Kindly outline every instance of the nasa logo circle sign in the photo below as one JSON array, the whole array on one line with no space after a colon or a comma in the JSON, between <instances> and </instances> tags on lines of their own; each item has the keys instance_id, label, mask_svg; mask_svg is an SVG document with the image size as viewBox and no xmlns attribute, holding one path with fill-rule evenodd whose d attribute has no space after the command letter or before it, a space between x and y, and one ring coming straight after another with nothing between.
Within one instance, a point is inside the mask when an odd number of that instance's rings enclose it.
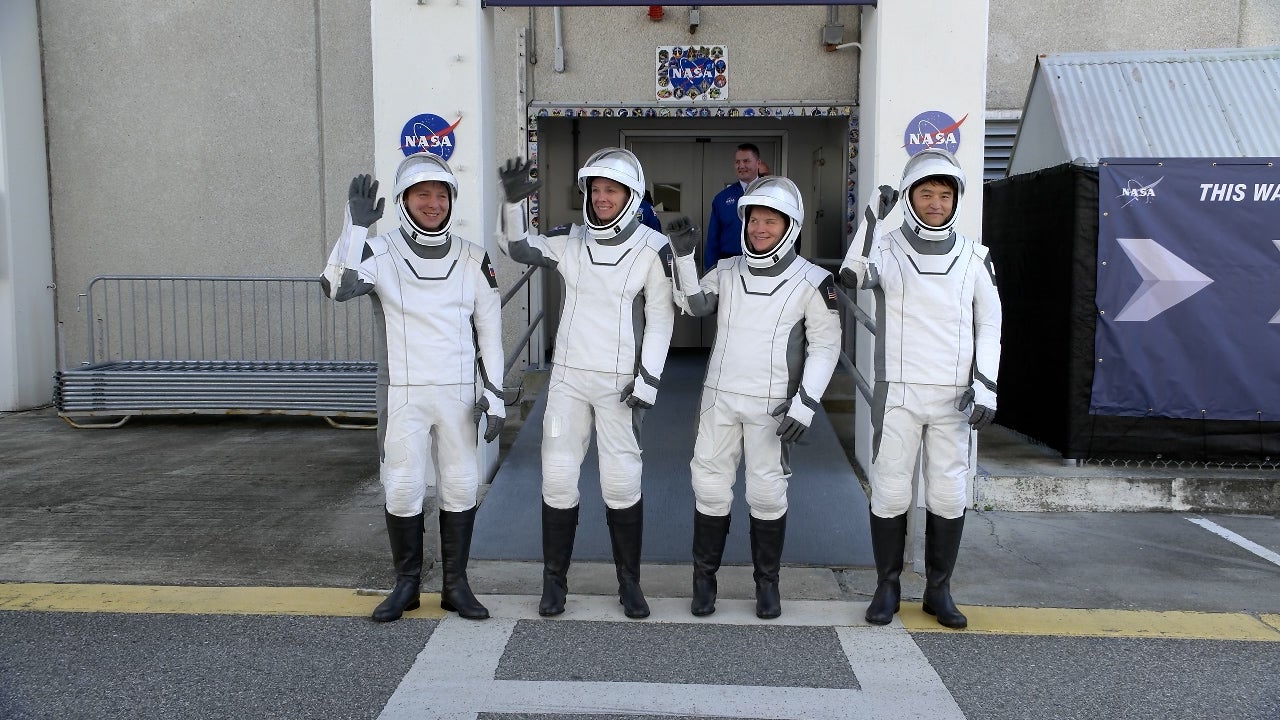
<instances>
[{"instance_id":1,"label":"nasa logo circle sign","mask_svg":"<svg viewBox=\"0 0 1280 720\"><path fill-rule=\"evenodd\" d=\"M447 161L453 153L455 148L454 130L460 122L461 118L451 124L441 117L433 114L425 113L410 118L405 124L401 132L401 144L400 148L405 156L420 152L429 152L438 156Z\"/></svg>"},{"instance_id":2,"label":"nasa logo circle sign","mask_svg":"<svg viewBox=\"0 0 1280 720\"><path fill-rule=\"evenodd\" d=\"M945 112L933 110L920 113L909 122L904 133L904 148L910 157L927 148L937 147L948 151L953 154L957 153L960 143L960 127L967 118L967 114L957 121Z\"/></svg>"}]
</instances>

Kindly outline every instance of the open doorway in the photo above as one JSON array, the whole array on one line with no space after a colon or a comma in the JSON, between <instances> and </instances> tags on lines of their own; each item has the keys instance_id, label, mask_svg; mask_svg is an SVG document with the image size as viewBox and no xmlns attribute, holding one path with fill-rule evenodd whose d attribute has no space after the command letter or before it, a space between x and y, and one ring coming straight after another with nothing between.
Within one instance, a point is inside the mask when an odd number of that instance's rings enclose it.
<instances>
[{"instance_id":1,"label":"open doorway","mask_svg":"<svg viewBox=\"0 0 1280 720\"><path fill-rule=\"evenodd\" d=\"M662 131L650 132L623 132L625 146L637 155L645 170L646 179L653 197L654 208L663 224L681 216L690 217L701 241L696 252L697 267L702 268L711 199L726 186L737 181L733 171L734 154L739 143L750 142L760 149L761 158L773 172L784 173L786 133L758 134L723 130L689 135L677 135ZM714 338L714 318L696 318L681 315L677 320L671 343L673 347L710 347Z\"/></svg>"},{"instance_id":2,"label":"open doorway","mask_svg":"<svg viewBox=\"0 0 1280 720\"><path fill-rule=\"evenodd\" d=\"M641 161L663 223L687 214L704 241L711 198L735 179L732 160L737 145L747 141L757 145L771 173L792 178L804 195L806 218L798 249L806 258L839 262L855 220L848 215L854 195L853 174L856 163L857 122L850 107L716 108L717 115L679 115L671 109L599 108L531 108L528 148L543 182L532 214L539 231L582 221L582 197L576 186L576 171L594 151L606 146L629 147ZM676 347L710 347L714 324L687 317L679 320L672 344ZM558 326L561 290L557 281L545 285L547 348Z\"/></svg>"}]
</instances>

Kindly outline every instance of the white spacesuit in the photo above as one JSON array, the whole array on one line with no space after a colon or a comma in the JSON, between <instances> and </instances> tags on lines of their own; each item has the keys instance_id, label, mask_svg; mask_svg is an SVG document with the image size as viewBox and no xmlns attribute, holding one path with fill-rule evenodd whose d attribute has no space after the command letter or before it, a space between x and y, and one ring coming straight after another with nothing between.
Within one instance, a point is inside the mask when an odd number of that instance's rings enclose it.
<instances>
[{"instance_id":1,"label":"white spacesuit","mask_svg":"<svg viewBox=\"0 0 1280 720\"><path fill-rule=\"evenodd\" d=\"M872 415L873 430L871 530L879 578L876 594L866 613L869 623L887 624L898 609L906 525L916 458L921 453L926 492L926 576L924 608L949 627L964 627L967 622L951 601L949 583L962 532L974 429L985 427L994 416L1002 313L987 248L953 230L965 187L965 177L955 158L941 149L926 149L908 161L900 188L905 218L902 227L882 235L872 227L894 201L882 199L879 218L872 212L841 267L841 279L845 285L873 291L878 316Z\"/></svg>"},{"instance_id":2,"label":"white spacesuit","mask_svg":"<svg viewBox=\"0 0 1280 720\"><path fill-rule=\"evenodd\" d=\"M736 206L743 225L741 236L742 255L723 259L699 281L690 233L671 236L676 255L676 298L682 309L699 316L717 312L717 331L704 382L691 474L695 500L693 614L704 615L714 612L717 572L728 530L737 468L745 447L746 498L750 508L752 556L755 567L757 615L767 619L781 614L778 575L787 514L788 458L792 445L810 424L838 360L841 332L834 281L830 273L797 256L795 247L804 218L800 192L788 178L769 176L753 180ZM780 232L770 234L760 223L770 216Z\"/></svg>"},{"instance_id":3,"label":"white spacesuit","mask_svg":"<svg viewBox=\"0 0 1280 720\"><path fill-rule=\"evenodd\" d=\"M406 156L397 169L394 193L401 226L388 233L369 237L369 230L382 214L383 201L377 198L377 184L366 175L353 178L342 234L331 254L322 278L323 290L337 302L369 294L377 317L378 388L380 471L386 502L385 516L398 575L396 589L374 613L374 620L395 620L406 610L418 607L423 547L423 513L428 465L435 458L444 574L441 606L473 619L489 616L468 588L466 570L477 503L478 471L475 453L480 415L487 416L486 441L492 441L501 430L505 412L499 385L504 364L501 345L500 298L494 271L484 249L449 232L458 183L445 161L427 152Z\"/></svg>"},{"instance_id":4,"label":"white spacesuit","mask_svg":"<svg viewBox=\"0 0 1280 720\"><path fill-rule=\"evenodd\" d=\"M578 172L578 185L586 197L583 206L584 225L556 228L544 236L527 232L521 200L534 186L527 183L528 165L509 163L501 174L509 199L504 216L504 248L515 261L554 269L564 280L564 301L556 338L543 427L542 464L544 591L538 611L545 616L563 613L579 504L578 480L594 427L598 447L600 479L619 582L619 595L627 617L645 617L650 613L638 582L643 523L640 429L643 411L655 402L674 323L667 237L640 223L636 212L645 190L642 166L631 152L608 147L593 154ZM611 187L619 202L601 204L600 194Z\"/></svg>"}]
</instances>

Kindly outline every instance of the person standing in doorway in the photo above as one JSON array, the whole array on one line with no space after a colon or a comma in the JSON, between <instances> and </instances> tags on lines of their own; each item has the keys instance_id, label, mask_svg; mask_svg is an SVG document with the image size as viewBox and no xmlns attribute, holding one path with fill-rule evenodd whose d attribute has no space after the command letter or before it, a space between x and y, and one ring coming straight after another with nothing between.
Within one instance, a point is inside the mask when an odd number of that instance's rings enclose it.
<instances>
[{"instance_id":1,"label":"person standing in doorway","mask_svg":"<svg viewBox=\"0 0 1280 720\"><path fill-rule=\"evenodd\" d=\"M597 443L601 487L624 615L644 619L650 611L639 582L643 527L641 432L644 411L655 404L674 324L668 238L642 224L637 212L645 190L644 171L635 155L622 148L605 148L594 153L577 173L578 184L585 197L582 225L560 226L543 235L527 232L523 201L537 186L526 163L510 161L499 171L507 200L501 246L515 261L552 268L564 279L564 300L555 346L543 426L542 457L542 537L544 561L543 592L537 612L550 617L565 612L567 577L578 522L580 470L594 430Z\"/></svg>"},{"instance_id":2,"label":"person standing in doorway","mask_svg":"<svg viewBox=\"0 0 1280 720\"><path fill-rule=\"evenodd\" d=\"M494 441L504 425L505 411L500 385L504 359L501 346L500 299L494 270L484 249L451 233L452 213L459 185L446 161L425 151L404 158L396 170L393 198L401 223L391 232L370 237L370 230L382 215L385 199L378 197L378 183L368 175L358 175L351 181L343 231L329 258L320 282L326 295L339 302L370 294L380 326L377 333L379 474L385 493L385 520L398 581L390 594L371 614L375 621L392 621L419 607L428 463L433 463L437 478L443 579L440 606L472 620L490 617L470 589L466 573L477 505L478 473L476 454L478 423L485 419L484 442Z\"/></svg>"},{"instance_id":3,"label":"person standing in doorway","mask_svg":"<svg viewBox=\"0 0 1280 720\"><path fill-rule=\"evenodd\" d=\"M715 268L720 259L741 254L741 233L742 223L736 207L748 184L759 177L760 148L751 143L744 143L737 146L734 156L734 170L737 180L723 189L713 197L707 228L703 265L705 270Z\"/></svg>"},{"instance_id":4,"label":"person standing in doorway","mask_svg":"<svg viewBox=\"0 0 1280 720\"><path fill-rule=\"evenodd\" d=\"M951 599L950 582L961 542L975 434L993 421L996 405L1002 314L995 273L987 248L953 229L965 190L965 176L956 158L944 150L930 147L914 155L905 165L899 192L882 186L877 211L870 210L861 242L856 237L840 268L841 283L850 289L874 289L880 321L875 349L876 374L873 392L870 526L878 585L864 616L868 623L887 625L899 609L907 523L914 473L918 456L925 487L926 523L924 611L948 628L965 628L968 620ZM885 217L900 195L905 201L903 226L881 236L874 232L874 222Z\"/></svg>"},{"instance_id":5,"label":"person standing in doorway","mask_svg":"<svg viewBox=\"0 0 1280 720\"><path fill-rule=\"evenodd\" d=\"M787 178L772 176L752 181L735 207L743 226L739 239L741 256L724 258L699 280L694 255L696 241L687 220L668 229L676 257L675 296L680 308L698 317L717 313L716 333L701 398L691 477L695 497L692 613L697 617L714 613L718 572L728 532L737 468L745 450L745 496L750 509L750 539L756 589L756 615L764 619L781 615L779 576L787 519L791 450L811 424L840 355L841 328L833 275L797 255L796 248L805 214L799 189Z\"/></svg>"}]
</instances>

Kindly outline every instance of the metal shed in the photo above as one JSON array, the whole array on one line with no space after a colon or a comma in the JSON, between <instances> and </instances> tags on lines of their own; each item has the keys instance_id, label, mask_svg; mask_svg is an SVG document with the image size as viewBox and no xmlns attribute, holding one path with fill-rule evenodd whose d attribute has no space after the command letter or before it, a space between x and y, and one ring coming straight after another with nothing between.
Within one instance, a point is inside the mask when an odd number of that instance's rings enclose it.
<instances>
[{"instance_id":1,"label":"metal shed","mask_svg":"<svg viewBox=\"0 0 1280 720\"><path fill-rule=\"evenodd\" d=\"M1067 53L1038 56L1019 129L1011 153L1008 175L1016 175L1076 161L1095 165L1100 157L1243 157L1280 155L1280 131L1275 124L1280 115L1280 47Z\"/></svg>"}]
</instances>

